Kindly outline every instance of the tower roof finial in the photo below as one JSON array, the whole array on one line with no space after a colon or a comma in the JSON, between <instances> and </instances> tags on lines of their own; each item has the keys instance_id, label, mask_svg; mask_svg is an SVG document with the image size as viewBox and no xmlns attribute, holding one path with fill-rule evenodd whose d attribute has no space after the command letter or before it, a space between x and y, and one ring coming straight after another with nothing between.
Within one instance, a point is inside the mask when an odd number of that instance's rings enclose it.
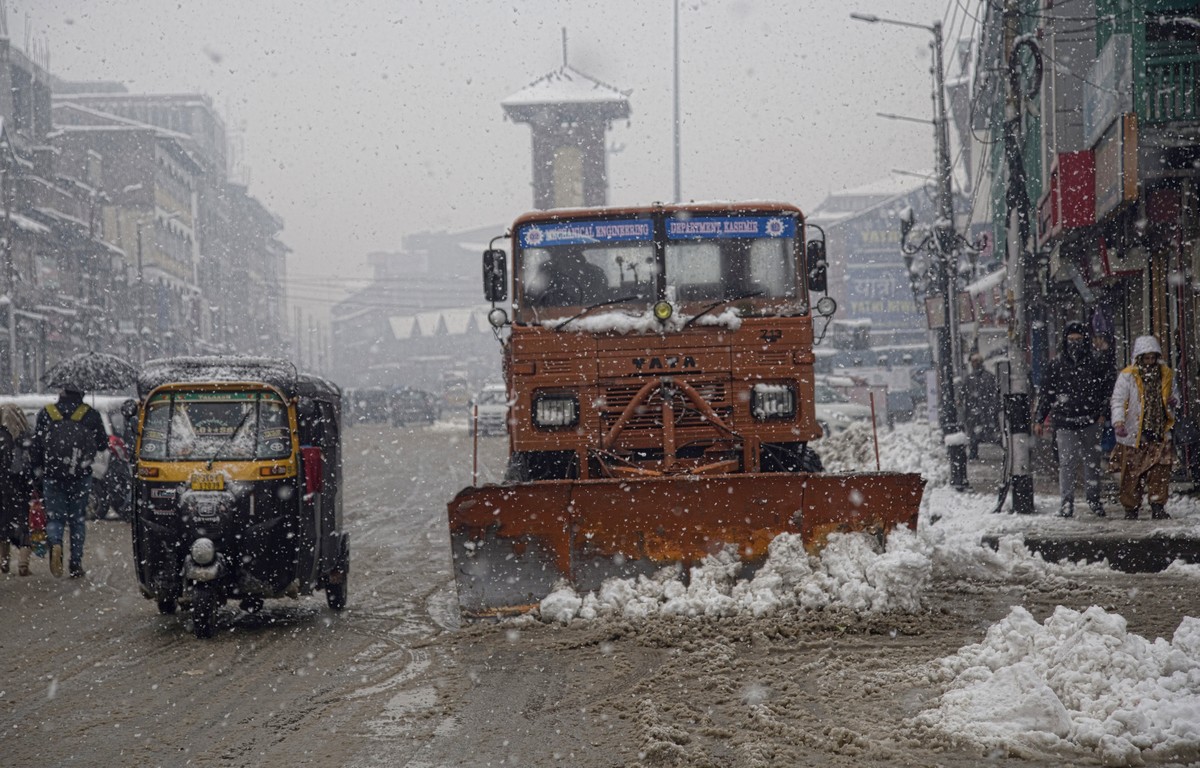
<instances>
[{"instance_id":1,"label":"tower roof finial","mask_svg":"<svg viewBox=\"0 0 1200 768\"><path fill-rule=\"evenodd\" d=\"M563 62L563 66L565 69L568 65L567 31L566 27L562 27L562 40Z\"/></svg>"}]
</instances>

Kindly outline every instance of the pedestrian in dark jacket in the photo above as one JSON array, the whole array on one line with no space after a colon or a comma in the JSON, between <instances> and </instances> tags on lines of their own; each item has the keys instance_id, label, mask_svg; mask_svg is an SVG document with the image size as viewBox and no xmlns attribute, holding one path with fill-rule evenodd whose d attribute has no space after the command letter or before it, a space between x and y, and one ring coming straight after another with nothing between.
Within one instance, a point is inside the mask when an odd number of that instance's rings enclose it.
<instances>
[{"instance_id":1,"label":"pedestrian in dark jacket","mask_svg":"<svg viewBox=\"0 0 1200 768\"><path fill-rule=\"evenodd\" d=\"M32 464L29 454L32 433L24 413L13 403L0 404L0 572L9 573L11 549L17 548L18 576L29 576L31 546L29 520L32 489Z\"/></svg>"},{"instance_id":2,"label":"pedestrian in dark jacket","mask_svg":"<svg viewBox=\"0 0 1200 768\"><path fill-rule=\"evenodd\" d=\"M71 544L69 570L71 578L83 578L82 558L86 535L86 509L92 481L92 465L96 454L108 448L107 434L99 413L84 403L82 391L63 389L56 403L47 406L39 412L33 440L33 455L36 481L40 482L47 520L46 530L50 551L50 571L56 578L62 575L63 540L64 528L70 526Z\"/></svg>"},{"instance_id":3,"label":"pedestrian in dark jacket","mask_svg":"<svg viewBox=\"0 0 1200 768\"><path fill-rule=\"evenodd\" d=\"M964 414L969 442L969 459L978 458L978 447L980 443L998 443L998 418L1000 406L999 391L995 376L984 368L982 356L976 351L969 357L970 371L964 380L964 389L965 401Z\"/></svg>"},{"instance_id":4,"label":"pedestrian in dark jacket","mask_svg":"<svg viewBox=\"0 0 1200 768\"><path fill-rule=\"evenodd\" d=\"M1100 427L1110 394L1107 381L1093 357L1087 326L1081 322L1068 322L1064 329L1061 354L1050 363L1042 379L1034 425L1035 435L1043 435L1045 422L1048 416L1054 429L1059 458L1060 517L1072 517L1074 512L1074 489L1076 475L1082 467L1087 503L1092 512L1098 516L1106 515L1101 498L1100 473Z\"/></svg>"}]
</instances>

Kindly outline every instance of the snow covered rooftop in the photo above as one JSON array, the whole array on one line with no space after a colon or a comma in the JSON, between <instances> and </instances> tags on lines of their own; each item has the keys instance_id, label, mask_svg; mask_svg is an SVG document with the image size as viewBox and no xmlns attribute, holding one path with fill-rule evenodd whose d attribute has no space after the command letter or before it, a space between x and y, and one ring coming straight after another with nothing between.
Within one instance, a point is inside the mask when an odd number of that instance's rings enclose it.
<instances>
[{"instance_id":1,"label":"snow covered rooftop","mask_svg":"<svg viewBox=\"0 0 1200 768\"><path fill-rule=\"evenodd\" d=\"M565 103L602 103L619 104L628 109L628 92L623 92L607 84L578 71L569 65L564 66L544 75L516 93L502 100L501 104L504 108Z\"/></svg>"}]
</instances>

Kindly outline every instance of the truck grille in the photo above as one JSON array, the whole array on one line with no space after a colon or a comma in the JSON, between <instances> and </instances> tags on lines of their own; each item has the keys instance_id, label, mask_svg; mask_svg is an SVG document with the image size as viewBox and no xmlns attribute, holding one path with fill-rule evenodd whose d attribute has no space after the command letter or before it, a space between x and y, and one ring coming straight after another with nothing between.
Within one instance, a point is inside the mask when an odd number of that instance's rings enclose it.
<instances>
[{"instance_id":1,"label":"truck grille","mask_svg":"<svg viewBox=\"0 0 1200 768\"><path fill-rule=\"evenodd\" d=\"M605 401L601 413L601 423L604 429L610 428L619 418L624 409L633 399L646 380L635 380L605 387ZM688 381L726 423L733 412L732 404L727 401L727 383L720 380ZM661 412L662 398L656 391L644 404L644 411L635 415L623 426L626 431L644 431L661 429ZM707 421L704 416L691 408L684 409L677 406L675 414L677 428L706 427Z\"/></svg>"}]
</instances>

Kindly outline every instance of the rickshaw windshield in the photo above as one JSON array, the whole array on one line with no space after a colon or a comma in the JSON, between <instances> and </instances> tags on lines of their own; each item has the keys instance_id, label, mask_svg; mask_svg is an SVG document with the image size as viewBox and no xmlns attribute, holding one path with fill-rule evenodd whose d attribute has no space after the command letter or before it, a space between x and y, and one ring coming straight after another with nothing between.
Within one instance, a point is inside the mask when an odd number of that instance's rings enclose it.
<instances>
[{"instance_id":1,"label":"rickshaw windshield","mask_svg":"<svg viewBox=\"0 0 1200 768\"><path fill-rule=\"evenodd\" d=\"M276 393L268 391L235 392L189 391L173 391L154 395L147 404L139 457L144 460L160 461L183 460L197 461L220 460L266 460L287 458L291 453L292 444L286 404Z\"/></svg>"}]
</instances>

